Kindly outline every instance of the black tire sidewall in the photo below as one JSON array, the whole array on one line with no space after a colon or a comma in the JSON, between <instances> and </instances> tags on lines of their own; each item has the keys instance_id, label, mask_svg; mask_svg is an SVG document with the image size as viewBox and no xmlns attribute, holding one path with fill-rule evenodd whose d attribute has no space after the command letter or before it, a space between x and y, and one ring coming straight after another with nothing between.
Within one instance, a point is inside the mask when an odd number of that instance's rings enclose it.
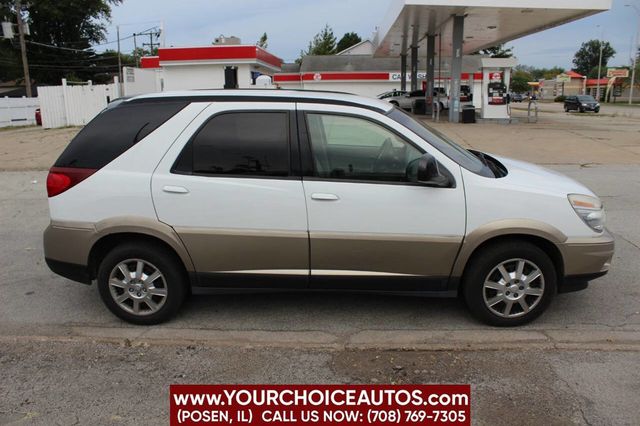
<instances>
[{"instance_id":1,"label":"black tire sidewall","mask_svg":"<svg viewBox=\"0 0 640 426\"><path fill-rule=\"evenodd\" d=\"M98 269L97 278L98 287L101 298L110 311L121 319L134 324L145 325L157 324L165 321L172 317L178 311L184 300L186 292L186 284L184 273L175 257L166 249L149 244L139 244L127 243L115 247L103 258ZM148 315L141 316L130 313L122 309L111 296L108 283L111 271L117 264L124 260L135 258L142 259L154 265L164 276L167 288L167 298L164 305L158 312Z\"/></svg>"},{"instance_id":2,"label":"black tire sidewall","mask_svg":"<svg viewBox=\"0 0 640 426\"><path fill-rule=\"evenodd\" d=\"M545 252L536 246L527 242L519 242L515 241L486 247L472 259L463 279L463 295L466 303L474 317L489 325L506 327L522 325L534 320L546 310L557 291L557 273L553 262ZM541 269L545 282L545 289L541 300L531 312L516 318L506 318L500 317L491 312L484 302L483 295L483 288L484 280L491 270L502 262L514 258L521 258L531 261Z\"/></svg>"}]
</instances>

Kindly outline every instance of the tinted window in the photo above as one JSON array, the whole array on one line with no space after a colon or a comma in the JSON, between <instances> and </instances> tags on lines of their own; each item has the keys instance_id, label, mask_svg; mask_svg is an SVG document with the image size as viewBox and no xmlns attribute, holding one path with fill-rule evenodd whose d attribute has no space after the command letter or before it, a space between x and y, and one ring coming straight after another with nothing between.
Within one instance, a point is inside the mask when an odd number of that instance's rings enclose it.
<instances>
[{"instance_id":1,"label":"tinted window","mask_svg":"<svg viewBox=\"0 0 640 426\"><path fill-rule=\"evenodd\" d=\"M175 171L213 174L268 176L287 176L289 172L289 130L288 112L235 112L215 116L202 127L183 151L176 164Z\"/></svg>"},{"instance_id":2,"label":"tinted window","mask_svg":"<svg viewBox=\"0 0 640 426\"><path fill-rule=\"evenodd\" d=\"M184 101L174 102L134 103L130 104L123 102L114 107L105 109L82 129L70 143L55 163L55 167L67 167L99 169L115 159L160 126L186 106L189 103Z\"/></svg>"},{"instance_id":3,"label":"tinted window","mask_svg":"<svg viewBox=\"0 0 640 426\"><path fill-rule=\"evenodd\" d=\"M588 102L595 103L596 101L594 97L586 95L580 95L582 96L578 96L578 100L582 102Z\"/></svg>"},{"instance_id":4,"label":"tinted window","mask_svg":"<svg viewBox=\"0 0 640 426\"><path fill-rule=\"evenodd\" d=\"M324 114L308 113L307 121L312 148L316 176L334 179L365 180L403 182L409 181L407 173L409 164L422 156L422 152L399 137L394 133L380 125L365 119L355 117Z\"/></svg>"}]
</instances>

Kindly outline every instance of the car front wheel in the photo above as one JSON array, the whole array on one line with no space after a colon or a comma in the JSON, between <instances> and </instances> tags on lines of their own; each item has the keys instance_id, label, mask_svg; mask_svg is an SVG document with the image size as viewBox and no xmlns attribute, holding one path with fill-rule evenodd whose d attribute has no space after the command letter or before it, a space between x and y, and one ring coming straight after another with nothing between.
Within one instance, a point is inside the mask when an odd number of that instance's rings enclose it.
<instances>
[{"instance_id":1,"label":"car front wheel","mask_svg":"<svg viewBox=\"0 0 640 426\"><path fill-rule=\"evenodd\" d=\"M463 295L472 314L481 321L494 326L515 326L527 323L535 319L547 308L556 292L557 282L555 267L547 254L535 245L524 241L514 241L489 246L472 259L463 279Z\"/></svg>"},{"instance_id":2,"label":"car front wheel","mask_svg":"<svg viewBox=\"0 0 640 426\"><path fill-rule=\"evenodd\" d=\"M127 243L117 246L108 253L100 264L97 276L98 286L101 297L106 306L118 317L131 323L146 325L157 324L167 320L178 311L186 295L186 281L183 270L174 255L166 249L146 243Z\"/></svg>"}]
</instances>

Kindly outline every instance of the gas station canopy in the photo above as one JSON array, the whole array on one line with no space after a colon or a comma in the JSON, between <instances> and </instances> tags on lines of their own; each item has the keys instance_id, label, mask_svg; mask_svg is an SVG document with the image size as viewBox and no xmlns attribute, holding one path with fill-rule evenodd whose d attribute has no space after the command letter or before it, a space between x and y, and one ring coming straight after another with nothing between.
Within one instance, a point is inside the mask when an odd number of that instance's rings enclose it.
<instances>
[{"instance_id":1,"label":"gas station canopy","mask_svg":"<svg viewBox=\"0 0 640 426\"><path fill-rule=\"evenodd\" d=\"M453 16L465 16L463 54L469 54L484 48L490 47L610 9L612 0L456 0L449 1L439 0L397 0L392 5L377 34L375 56L380 57L405 55L412 45L417 47L427 35L441 34L442 40L442 47L444 55L451 55L453 26Z\"/></svg>"}]
</instances>

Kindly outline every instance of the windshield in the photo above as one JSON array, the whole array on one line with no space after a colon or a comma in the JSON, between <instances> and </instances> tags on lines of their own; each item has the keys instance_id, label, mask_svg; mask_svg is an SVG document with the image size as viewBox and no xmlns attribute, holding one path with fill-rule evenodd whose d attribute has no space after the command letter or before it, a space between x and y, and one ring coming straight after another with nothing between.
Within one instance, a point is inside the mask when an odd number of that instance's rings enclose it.
<instances>
[{"instance_id":1,"label":"windshield","mask_svg":"<svg viewBox=\"0 0 640 426\"><path fill-rule=\"evenodd\" d=\"M582 95L583 96L578 96L579 101L584 102L596 102L594 98L592 96L588 96Z\"/></svg>"},{"instance_id":2,"label":"windshield","mask_svg":"<svg viewBox=\"0 0 640 426\"><path fill-rule=\"evenodd\" d=\"M487 165L477 156L460 146L438 131L428 126L420 120L417 120L406 112L398 108L394 108L386 115L410 130L426 141L452 160L463 167L477 174L488 177L496 177Z\"/></svg>"}]
</instances>

